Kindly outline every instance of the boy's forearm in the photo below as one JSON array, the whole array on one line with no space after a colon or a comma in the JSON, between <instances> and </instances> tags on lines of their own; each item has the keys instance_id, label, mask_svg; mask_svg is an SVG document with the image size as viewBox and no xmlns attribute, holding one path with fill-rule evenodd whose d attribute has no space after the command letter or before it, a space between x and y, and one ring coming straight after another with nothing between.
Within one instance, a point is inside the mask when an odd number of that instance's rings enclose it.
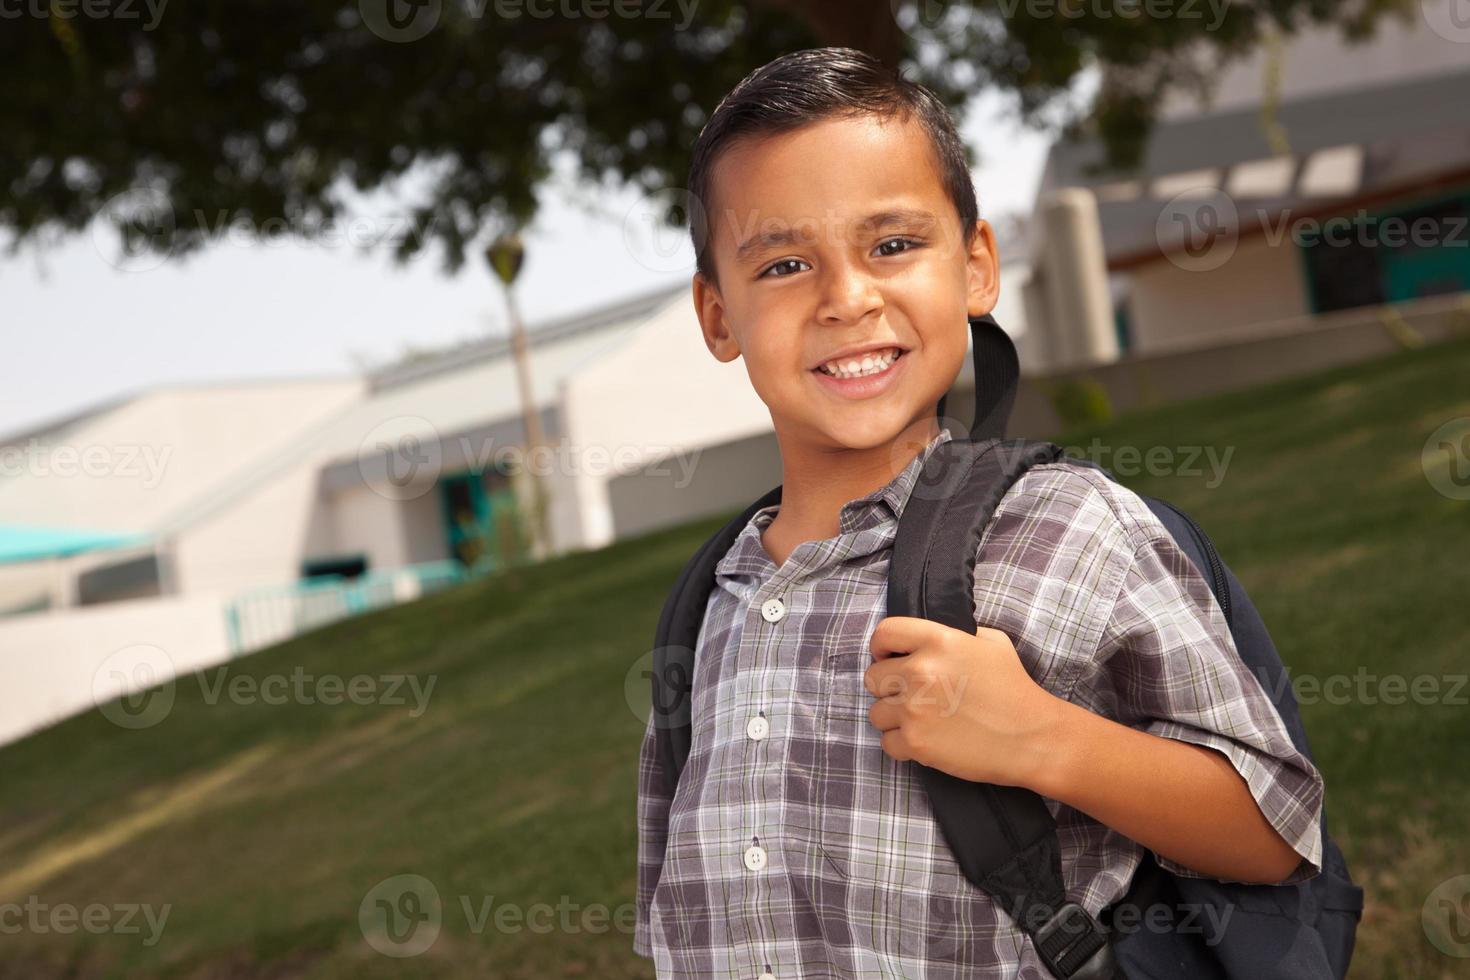
<instances>
[{"instance_id":1,"label":"boy's forearm","mask_svg":"<svg viewBox=\"0 0 1470 980\"><path fill-rule=\"evenodd\" d=\"M1271 826L1227 756L1214 750L1136 730L1058 698L1050 747L1030 789L1081 811L1166 858L1205 875L1233 880L1274 883L1285 879L1298 865L1301 857Z\"/></svg>"}]
</instances>

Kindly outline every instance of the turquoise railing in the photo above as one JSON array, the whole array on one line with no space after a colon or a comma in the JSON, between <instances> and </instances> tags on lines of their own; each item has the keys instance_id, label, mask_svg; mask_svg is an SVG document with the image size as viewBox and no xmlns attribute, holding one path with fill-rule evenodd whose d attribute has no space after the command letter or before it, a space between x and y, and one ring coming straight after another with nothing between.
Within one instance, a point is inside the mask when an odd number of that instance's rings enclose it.
<instances>
[{"instance_id":1,"label":"turquoise railing","mask_svg":"<svg viewBox=\"0 0 1470 980\"><path fill-rule=\"evenodd\" d=\"M338 575L315 576L288 585L257 589L240 595L226 604L226 627L232 657L284 641L308 631L360 613L412 600L483 575L494 563L488 560L469 568L456 561L448 560L369 572L351 579Z\"/></svg>"}]
</instances>

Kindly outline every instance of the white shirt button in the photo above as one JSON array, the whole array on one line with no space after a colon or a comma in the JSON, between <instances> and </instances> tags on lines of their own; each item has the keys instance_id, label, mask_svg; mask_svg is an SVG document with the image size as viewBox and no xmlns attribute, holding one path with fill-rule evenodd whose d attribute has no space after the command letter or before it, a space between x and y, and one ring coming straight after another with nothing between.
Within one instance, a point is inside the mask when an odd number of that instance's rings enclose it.
<instances>
[{"instance_id":1,"label":"white shirt button","mask_svg":"<svg viewBox=\"0 0 1470 980\"><path fill-rule=\"evenodd\" d=\"M765 849L757 845L753 845L745 849L744 856L744 863L751 871L760 871L765 867L767 855Z\"/></svg>"},{"instance_id":2,"label":"white shirt button","mask_svg":"<svg viewBox=\"0 0 1470 980\"><path fill-rule=\"evenodd\" d=\"M763 972L757 980L776 980L775 975L769 972Z\"/></svg>"},{"instance_id":3,"label":"white shirt button","mask_svg":"<svg viewBox=\"0 0 1470 980\"><path fill-rule=\"evenodd\" d=\"M758 716L748 719L746 731L749 738L756 741L760 741L766 737L769 731L769 725L767 719L761 716Z\"/></svg>"},{"instance_id":4,"label":"white shirt button","mask_svg":"<svg viewBox=\"0 0 1470 980\"><path fill-rule=\"evenodd\" d=\"M761 613L764 619L770 623L775 623L779 621L784 617L786 610L785 605L779 599L773 598L765 601L761 608Z\"/></svg>"}]
</instances>

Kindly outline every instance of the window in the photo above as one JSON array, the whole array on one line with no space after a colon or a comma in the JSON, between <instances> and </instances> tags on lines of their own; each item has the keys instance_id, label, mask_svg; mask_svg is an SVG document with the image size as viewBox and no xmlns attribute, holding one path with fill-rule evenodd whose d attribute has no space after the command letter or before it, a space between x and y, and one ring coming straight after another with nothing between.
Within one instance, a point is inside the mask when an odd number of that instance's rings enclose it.
<instances>
[{"instance_id":1,"label":"window","mask_svg":"<svg viewBox=\"0 0 1470 980\"><path fill-rule=\"evenodd\" d=\"M346 556L333 556L311 559L304 562L302 568L302 576L308 578L323 576L339 576L350 579L357 578L366 572L369 564L366 556L361 554Z\"/></svg>"}]
</instances>

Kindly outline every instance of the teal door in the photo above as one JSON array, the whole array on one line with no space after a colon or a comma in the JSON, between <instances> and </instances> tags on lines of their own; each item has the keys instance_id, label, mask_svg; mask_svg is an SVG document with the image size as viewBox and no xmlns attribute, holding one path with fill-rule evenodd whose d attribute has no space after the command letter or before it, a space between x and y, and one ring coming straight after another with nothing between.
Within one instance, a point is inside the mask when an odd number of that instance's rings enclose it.
<instances>
[{"instance_id":1,"label":"teal door","mask_svg":"<svg viewBox=\"0 0 1470 980\"><path fill-rule=\"evenodd\" d=\"M1409 247L1385 250L1384 276L1386 298L1390 303L1430 296L1470 291L1470 248L1441 244L1436 247L1416 248Z\"/></svg>"},{"instance_id":2,"label":"teal door","mask_svg":"<svg viewBox=\"0 0 1470 980\"><path fill-rule=\"evenodd\" d=\"M1385 298L1389 303L1470 290L1470 235L1467 231L1467 217L1470 213L1470 197L1455 197L1410 209L1403 209L1390 216L1398 222L1399 239L1391 246L1382 247L1380 263Z\"/></svg>"},{"instance_id":3,"label":"teal door","mask_svg":"<svg viewBox=\"0 0 1470 980\"><path fill-rule=\"evenodd\" d=\"M1462 192L1434 200L1386 209L1349 223L1353 232L1334 242L1318 235L1309 241L1300 241L1313 313L1319 313L1470 291L1470 196Z\"/></svg>"},{"instance_id":4,"label":"teal door","mask_svg":"<svg viewBox=\"0 0 1470 980\"><path fill-rule=\"evenodd\" d=\"M482 562L514 561L523 556L525 548L521 533L516 493L504 473L487 471L484 479L479 473L467 472L444 477L440 482L449 554L468 568Z\"/></svg>"},{"instance_id":5,"label":"teal door","mask_svg":"<svg viewBox=\"0 0 1470 980\"><path fill-rule=\"evenodd\" d=\"M462 473L443 478L440 482L445 519L449 554L467 567L476 564L482 556L493 553L494 526L490 502L480 475L476 473Z\"/></svg>"}]
</instances>

